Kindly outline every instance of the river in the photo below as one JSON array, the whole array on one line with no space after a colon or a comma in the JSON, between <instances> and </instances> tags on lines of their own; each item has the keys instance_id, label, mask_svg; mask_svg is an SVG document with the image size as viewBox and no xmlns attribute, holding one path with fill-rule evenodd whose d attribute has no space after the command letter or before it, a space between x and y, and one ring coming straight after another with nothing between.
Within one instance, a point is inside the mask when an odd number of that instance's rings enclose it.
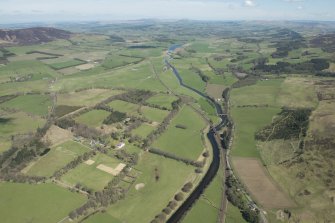
<instances>
[{"instance_id":1,"label":"river","mask_svg":"<svg viewBox=\"0 0 335 223\"><path fill-rule=\"evenodd\" d=\"M187 198L183 203L171 216L167 221L167 223L176 223L180 221L187 212L198 199L216 175L219 169L220 165L220 147L217 143L215 137L216 131L222 130L222 127L226 125L228 121L226 117L219 114L223 114L223 110L220 104L217 103L214 99L192 87L185 84L177 69L172 65L170 63L167 58L165 61L166 65L171 68L174 74L178 80L180 85L196 93L207 100L208 100L214 104L217 113L221 120L219 124L210 128L210 131L206 134L211 144L213 151L213 159L207 171L201 181L193 191ZM169 52L173 51L180 45L174 44L169 48Z\"/></svg>"}]
</instances>

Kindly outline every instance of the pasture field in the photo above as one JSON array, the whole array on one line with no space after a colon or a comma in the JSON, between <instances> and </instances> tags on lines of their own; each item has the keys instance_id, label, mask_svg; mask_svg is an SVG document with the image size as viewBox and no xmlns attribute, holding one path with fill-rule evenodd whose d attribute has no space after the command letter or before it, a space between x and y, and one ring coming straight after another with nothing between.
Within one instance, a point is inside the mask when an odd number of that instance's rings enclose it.
<instances>
[{"instance_id":1,"label":"pasture field","mask_svg":"<svg viewBox=\"0 0 335 223\"><path fill-rule=\"evenodd\" d=\"M30 114L36 115L43 116L47 115L51 105L50 95L21 95L9 101L2 103L0 106L4 108L11 108L13 109L22 111L27 113Z\"/></svg>"},{"instance_id":2,"label":"pasture field","mask_svg":"<svg viewBox=\"0 0 335 223\"><path fill-rule=\"evenodd\" d=\"M239 106L246 105L260 105L277 106L276 99L279 95L280 91L280 87L283 81L283 79L269 79L271 80L258 81L257 84L240 88L234 88L231 92L231 102L232 106L239 105Z\"/></svg>"},{"instance_id":3,"label":"pasture field","mask_svg":"<svg viewBox=\"0 0 335 223\"><path fill-rule=\"evenodd\" d=\"M205 90L205 82L202 81L202 80L197 73L188 69L185 69L181 68L183 69L178 69L180 76L182 77L183 81L186 85L190 86L200 91L200 92L204 92ZM178 67L177 65L176 67Z\"/></svg>"},{"instance_id":4,"label":"pasture field","mask_svg":"<svg viewBox=\"0 0 335 223\"><path fill-rule=\"evenodd\" d=\"M85 63L86 62L79 60L75 59L72 59L62 62L53 63L49 64L49 66L57 70L66 68L71 67L77 66Z\"/></svg>"},{"instance_id":5,"label":"pasture field","mask_svg":"<svg viewBox=\"0 0 335 223\"><path fill-rule=\"evenodd\" d=\"M202 98L200 99L199 99L197 103L200 105L201 109L207 113L208 115L212 115L214 116L216 115L216 111L214 105L212 105L212 103L203 98Z\"/></svg>"},{"instance_id":6,"label":"pasture field","mask_svg":"<svg viewBox=\"0 0 335 223\"><path fill-rule=\"evenodd\" d=\"M133 135L137 135L143 138L146 138L154 129L155 131L155 127L146 123L143 123L141 126L133 130L132 133Z\"/></svg>"},{"instance_id":7,"label":"pasture field","mask_svg":"<svg viewBox=\"0 0 335 223\"><path fill-rule=\"evenodd\" d=\"M102 101L103 100L115 95L123 93L123 91L118 90L98 89L87 89L89 90L85 90L77 92L71 92L57 95L57 104L61 105L80 106L92 106Z\"/></svg>"},{"instance_id":8,"label":"pasture field","mask_svg":"<svg viewBox=\"0 0 335 223\"><path fill-rule=\"evenodd\" d=\"M202 130L206 127L205 123L201 117L193 110L188 106L184 106L179 112L173 119L170 124L167 130L154 142L153 147L176 155L185 158L196 160L204 149L204 146L202 140ZM179 125L186 127L185 129L175 127Z\"/></svg>"},{"instance_id":9,"label":"pasture field","mask_svg":"<svg viewBox=\"0 0 335 223\"><path fill-rule=\"evenodd\" d=\"M84 154L84 153L89 151L89 149L78 143L73 141L68 141L66 142L51 148L51 150L45 155L38 160L27 172L28 175L44 176L48 177L52 175L55 171L61 168L73 160L78 156Z\"/></svg>"},{"instance_id":10,"label":"pasture field","mask_svg":"<svg viewBox=\"0 0 335 223\"><path fill-rule=\"evenodd\" d=\"M121 51L120 51L122 54L134 57L157 57L162 55L164 49L161 47L154 47L152 48L130 48L124 49Z\"/></svg>"},{"instance_id":11,"label":"pasture field","mask_svg":"<svg viewBox=\"0 0 335 223\"><path fill-rule=\"evenodd\" d=\"M219 210L221 206L221 196L223 188L222 183L224 179L221 167L213 180L210 184L205 190L201 197L197 201L193 207L189 211L186 215L182 222L183 223L194 223L213 222L217 222L219 215Z\"/></svg>"},{"instance_id":12,"label":"pasture field","mask_svg":"<svg viewBox=\"0 0 335 223\"><path fill-rule=\"evenodd\" d=\"M166 116L167 116L169 112L165 110L161 110L156 108L145 106L141 106L140 111L144 117L150 120L155 122L159 122L159 123L163 121Z\"/></svg>"},{"instance_id":13,"label":"pasture field","mask_svg":"<svg viewBox=\"0 0 335 223\"><path fill-rule=\"evenodd\" d=\"M21 134L35 131L38 127L42 127L44 125L45 121L45 120L41 118L36 116L32 117L22 112L8 113L5 112L3 116L1 117L0 126L0 131L1 137L9 137L10 135Z\"/></svg>"},{"instance_id":14,"label":"pasture field","mask_svg":"<svg viewBox=\"0 0 335 223\"><path fill-rule=\"evenodd\" d=\"M227 209L226 213L227 213L225 221L227 223L247 223L246 221L242 216L242 214L238 208L234 206L229 202L228 203Z\"/></svg>"},{"instance_id":15,"label":"pasture field","mask_svg":"<svg viewBox=\"0 0 335 223\"><path fill-rule=\"evenodd\" d=\"M180 162L179 162L149 153L143 153L136 168L141 172L140 176L136 180L135 184L143 183L144 187L137 191L134 186L130 190L124 200L121 200L107 209L107 213L118 219L122 222L136 223L139 222L149 222L166 207L168 203L183 185L195 174L192 166L188 166Z\"/></svg>"},{"instance_id":16,"label":"pasture field","mask_svg":"<svg viewBox=\"0 0 335 223\"><path fill-rule=\"evenodd\" d=\"M168 109L172 109L172 102L176 101L178 99L177 97L173 95L163 94L157 94L149 98L146 102L155 105L157 105L168 108Z\"/></svg>"},{"instance_id":17,"label":"pasture field","mask_svg":"<svg viewBox=\"0 0 335 223\"><path fill-rule=\"evenodd\" d=\"M123 66L134 63L136 63L142 60L141 58L137 58L128 56L114 55L107 57L103 63L102 66L108 69L111 69Z\"/></svg>"},{"instance_id":18,"label":"pasture field","mask_svg":"<svg viewBox=\"0 0 335 223\"><path fill-rule=\"evenodd\" d=\"M307 107L314 108L317 104L317 97L313 83L312 78L292 77L282 79L269 79L257 82L257 84L240 88L234 88L231 92L231 102L233 106L253 105L262 106L266 105L271 106L303 107Z\"/></svg>"},{"instance_id":19,"label":"pasture field","mask_svg":"<svg viewBox=\"0 0 335 223\"><path fill-rule=\"evenodd\" d=\"M112 102L108 103L108 106L112 108L112 109L117 111L126 113L130 115L139 115L138 112L140 106L137 104L135 104L128 102L120 100L113 100Z\"/></svg>"},{"instance_id":20,"label":"pasture field","mask_svg":"<svg viewBox=\"0 0 335 223\"><path fill-rule=\"evenodd\" d=\"M104 71L100 66L82 73L84 75L68 75L54 84L52 88L53 90L72 91L77 89L88 88L109 88L116 87L120 88L124 87L125 88L140 89L156 91L157 92L166 90L157 79L153 74L149 64L145 62L140 63L135 65L131 65L120 69L115 69L112 71ZM94 78L91 76L94 75Z\"/></svg>"},{"instance_id":21,"label":"pasture field","mask_svg":"<svg viewBox=\"0 0 335 223\"><path fill-rule=\"evenodd\" d=\"M98 127L102 125L105 118L107 118L110 113L104 110L92 110L90 111L85 113L75 118L76 121L80 123L84 124L90 127Z\"/></svg>"},{"instance_id":22,"label":"pasture field","mask_svg":"<svg viewBox=\"0 0 335 223\"><path fill-rule=\"evenodd\" d=\"M54 222L58 222L67 216L69 212L83 204L85 201L85 197L77 193L73 193L68 190L52 184L44 184L36 185L12 183L0 183L0 208L1 222L6 223L13 223L32 222L37 223Z\"/></svg>"},{"instance_id":23,"label":"pasture field","mask_svg":"<svg viewBox=\"0 0 335 223\"><path fill-rule=\"evenodd\" d=\"M288 208L296 206L285 193L275 184L267 173L262 164L258 159L252 158L235 158L235 156L232 160L234 170L242 181L246 186L256 200L261 206L268 209Z\"/></svg>"},{"instance_id":24,"label":"pasture field","mask_svg":"<svg viewBox=\"0 0 335 223\"><path fill-rule=\"evenodd\" d=\"M61 179L63 181L68 184L73 185L79 183L88 187L96 191L102 190L107 184L107 183L113 179L113 175L112 175L97 168L98 165L102 164L112 168L115 168L120 162L120 161L103 154L99 153L97 155L89 159L94 161L94 163L90 165L85 163L82 163L75 168L66 173Z\"/></svg>"},{"instance_id":25,"label":"pasture field","mask_svg":"<svg viewBox=\"0 0 335 223\"><path fill-rule=\"evenodd\" d=\"M35 60L30 60L26 61L17 61L8 63L6 66L0 67L0 80L1 82L10 80L10 77L22 77L26 75L32 75L30 79L29 80L31 81L45 78L46 79L51 79L52 77L56 77L58 74L52 69L40 62Z\"/></svg>"},{"instance_id":26,"label":"pasture field","mask_svg":"<svg viewBox=\"0 0 335 223\"><path fill-rule=\"evenodd\" d=\"M280 108L259 108L248 107L244 108L231 108L231 115L234 121L235 127L234 140L231 153L233 156L250 157L260 157L259 152L257 148L255 137L255 133L263 127L270 123L271 123L273 117L280 112Z\"/></svg>"},{"instance_id":27,"label":"pasture field","mask_svg":"<svg viewBox=\"0 0 335 223\"><path fill-rule=\"evenodd\" d=\"M121 223L121 221L111 216L110 214L106 213L99 213L95 214L87 219L82 222L84 223Z\"/></svg>"},{"instance_id":28,"label":"pasture field","mask_svg":"<svg viewBox=\"0 0 335 223\"><path fill-rule=\"evenodd\" d=\"M278 105L282 106L293 107L302 107L315 108L318 104L318 102L316 90L314 84L314 80L310 78L294 77L287 77L281 85L281 87L277 100Z\"/></svg>"},{"instance_id":29,"label":"pasture field","mask_svg":"<svg viewBox=\"0 0 335 223\"><path fill-rule=\"evenodd\" d=\"M73 112L80 109L81 108L83 107L77 106L61 105L59 105L55 107L55 111L54 113L56 117L61 117L65 115Z\"/></svg>"}]
</instances>

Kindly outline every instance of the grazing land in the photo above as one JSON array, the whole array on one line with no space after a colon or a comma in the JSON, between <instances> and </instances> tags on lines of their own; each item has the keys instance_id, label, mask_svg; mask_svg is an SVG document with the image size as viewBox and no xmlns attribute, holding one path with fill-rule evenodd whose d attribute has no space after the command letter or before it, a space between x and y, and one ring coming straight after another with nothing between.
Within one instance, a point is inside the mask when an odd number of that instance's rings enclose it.
<instances>
[{"instance_id":1,"label":"grazing land","mask_svg":"<svg viewBox=\"0 0 335 223\"><path fill-rule=\"evenodd\" d=\"M27 174L31 175L44 176L51 176L54 172L62 167L74 159L78 156L88 151L89 149L83 146L76 142L72 141L69 141L64 143L51 148L51 149L47 154L42 157L31 167L27 173Z\"/></svg>"},{"instance_id":2,"label":"grazing land","mask_svg":"<svg viewBox=\"0 0 335 223\"><path fill-rule=\"evenodd\" d=\"M46 95L23 95L15 98L11 100L1 104L1 107L6 108L10 108L28 113L29 114L43 116L47 115L49 110L51 107L51 103L50 96Z\"/></svg>"},{"instance_id":3,"label":"grazing land","mask_svg":"<svg viewBox=\"0 0 335 223\"><path fill-rule=\"evenodd\" d=\"M91 159L95 163L82 163L78 166L70 171L62 177L62 181L66 183L74 185L78 183L94 190L99 191L103 189L107 184L107 183L113 179L113 175L101 170L97 167L100 165L105 165L111 168L115 168L120 162L116 159L114 159L106 155L102 154L98 154Z\"/></svg>"},{"instance_id":4,"label":"grazing land","mask_svg":"<svg viewBox=\"0 0 335 223\"><path fill-rule=\"evenodd\" d=\"M163 158L159 156L146 153L141 156L137 169L140 171L140 176L137 178L136 183L144 183L145 187L138 191L133 186L131 189L127 198L110 207L107 212L121 221L136 222L150 222L155 216L158 213L164 208L183 185L189 179L191 179L194 174L193 168L182 163L172 160Z\"/></svg>"},{"instance_id":5,"label":"grazing land","mask_svg":"<svg viewBox=\"0 0 335 223\"><path fill-rule=\"evenodd\" d=\"M76 121L80 123L82 123L91 127L98 127L102 125L105 118L107 118L109 114L109 112L102 110L92 110L88 112L83 114L76 118Z\"/></svg>"},{"instance_id":6,"label":"grazing land","mask_svg":"<svg viewBox=\"0 0 335 223\"><path fill-rule=\"evenodd\" d=\"M153 147L161 150L166 151L181 157L190 159L195 160L199 157L204 149L204 145L202 141L202 131L205 127L205 124L201 117L193 110L188 106L184 106L174 119L171 122L167 130L154 142ZM177 126L185 126L185 128L180 128Z\"/></svg>"},{"instance_id":7,"label":"grazing land","mask_svg":"<svg viewBox=\"0 0 335 223\"><path fill-rule=\"evenodd\" d=\"M11 223L34 222L39 223L50 222L57 222L61 220L74 208L79 206L85 202L85 197L79 194L72 193L66 189L50 184L33 185L13 183L0 183L0 191L1 199L0 210L2 222Z\"/></svg>"},{"instance_id":8,"label":"grazing land","mask_svg":"<svg viewBox=\"0 0 335 223\"><path fill-rule=\"evenodd\" d=\"M151 97L145 102L147 102L151 104L165 107L169 109L172 109L172 102L176 101L177 99L176 97L172 95L162 94L158 94L156 95Z\"/></svg>"}]
</instances>

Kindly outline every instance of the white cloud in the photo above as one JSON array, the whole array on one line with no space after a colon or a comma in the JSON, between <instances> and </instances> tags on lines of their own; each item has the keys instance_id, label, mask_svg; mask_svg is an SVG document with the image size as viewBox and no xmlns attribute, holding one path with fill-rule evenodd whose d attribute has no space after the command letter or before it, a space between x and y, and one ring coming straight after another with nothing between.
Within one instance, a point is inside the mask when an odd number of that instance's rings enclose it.
<instances>
[{"instance_id":1,"label":"white cloud","mask_svg":"<svg viewBox=\"0 0 335 223\"><path fill-rule=\"evenodd\" d=\"M245 6L252 7L256 5L257 4L253 1L255 0L245 0L244 2Z\"/></svg>"},{"instance_id":2,"label":"white cloud","mask_svg":"<svg viewBox=\"0 0 335 223\"><path fill-rule=\"evenodd\" d=\"M303 10L303 6L299 5L297 8L297 10Z\"/></svg>"}]
</instances>

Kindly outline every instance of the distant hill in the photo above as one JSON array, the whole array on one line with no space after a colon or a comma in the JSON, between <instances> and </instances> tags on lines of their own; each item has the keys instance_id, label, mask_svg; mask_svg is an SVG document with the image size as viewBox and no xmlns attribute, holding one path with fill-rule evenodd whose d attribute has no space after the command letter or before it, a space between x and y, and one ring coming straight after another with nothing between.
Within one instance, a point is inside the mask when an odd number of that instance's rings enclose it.
<instances>
[{"instance_id":1,"label":"distant hill","mask_svg":"<svg viewBox=\"0 0 335 223\"><path fill-rule=\"evenodd\" d=\"M70 32L58 29L53 28L41 27L37 27L35 28L16 29L14 30L6 30L0 29L0 44L16 44L21 45L36 44L41 43L48 42L59 39L66 39L70 38L71 34Z\"/></svg>"}]
</instances>

